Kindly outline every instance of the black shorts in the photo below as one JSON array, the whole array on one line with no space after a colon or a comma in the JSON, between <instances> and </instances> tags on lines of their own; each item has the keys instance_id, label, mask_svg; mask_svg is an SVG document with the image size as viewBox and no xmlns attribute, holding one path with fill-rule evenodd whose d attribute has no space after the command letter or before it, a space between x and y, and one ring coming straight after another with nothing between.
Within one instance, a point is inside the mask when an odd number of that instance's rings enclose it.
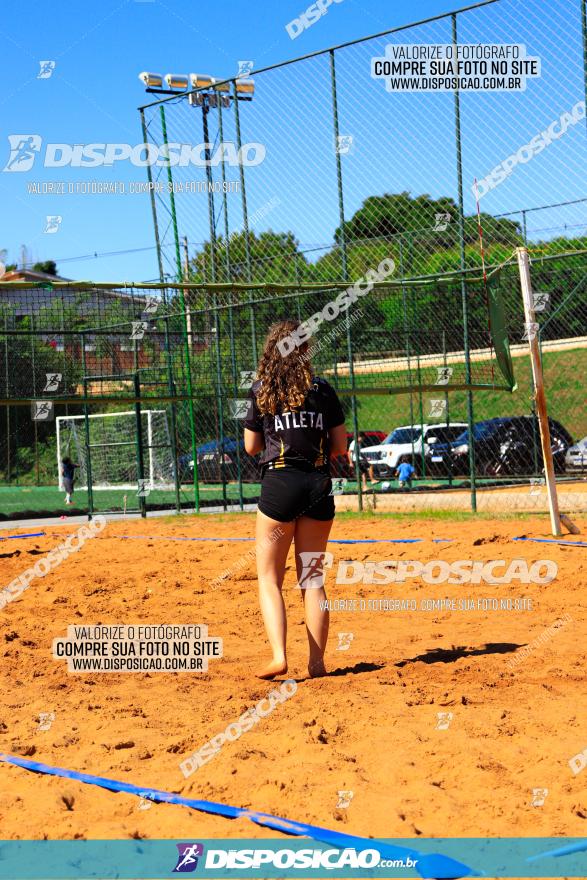
<instances>
[{"instance_id":1,"label":"black shorts","mask_svg":"<svg viewBox=\"0 0 587 880\"><path fill-rule=\"evenodd\" d=\"M332 482L329 475L316 470L304 471L292 466L287 466L283 468L267 469L263 477L261 491L258 507L263 514L279 522L290 522L303 515L319 521L328 521L334 518L335 510L334 499L331 494Z\"/></svg>"}]
</instances>

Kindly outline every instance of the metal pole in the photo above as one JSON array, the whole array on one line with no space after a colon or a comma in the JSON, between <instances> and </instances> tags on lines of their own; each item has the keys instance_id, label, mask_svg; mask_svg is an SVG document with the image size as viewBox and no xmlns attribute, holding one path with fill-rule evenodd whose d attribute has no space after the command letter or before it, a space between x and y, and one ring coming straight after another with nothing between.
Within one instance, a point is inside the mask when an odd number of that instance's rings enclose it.
<instances>
[{"instance_id":1,"label":"metal pole","mask_svg":"<svg viewBox=\"0 0 587 880\"><path fill-rule=\"evenodd\" d=\"M141 415L140 390L140 381L138 372L135 372L134 377L135 407L135 431L136 445L137 467L137 481L139 488L139 502L141 517L146 517L146 504L144 492L145 490L144 466Z\"/></svg>"},{"instance_id":2,"label":"metal pole","mask_svg":"<svg viewBox=\"0 0 587 880\"><path fill-rule=\"evenodd\" d=\"M523 236L524 244L526 247L528 243L527 236L527 220L526 216L527 212L528 211L524 210L522 211L523 229Z\"/></svg>"},{"instance_id":3,"label":"metal pole","mask_svg":"<svg viewBox=\"0 0 587 880\"><path fill-rule=\"evenodd\" d=\"M88 380L87 373L85 343L85 332L80 333L81 341L81 347L83 378L83 386L84 402L83 406L84 414L85 443L86 447L86 471L88 502L88 518L91 519L94 513L91 460L90 436L88 407L87 398L87 382Z\"/></svg>"},{"instance_id":4,"label":"metal pole","mask_svg":"<svg viewBox=\"0 0 587 880\"><path fill-rule=\"evenodd\" d=\"M179 238L173 186L173 178L169 158L166 164L168 181L170 189L170 203L172 223L174 238L176 255L177 275L179 283L183 280ZM160 105L160 110L163 140L166 148L168 149L168 141L164 105Z\"/></svg>"},{"instance_id":5,"label":"metal pole","mask_svg":"<svg viewBox=\"0 0 587 880\"><path fill-rule=\"evenodd\" d=\"M211 257L210 261L212 282L216 282L216 246L215 215L213 189L213 180L211 167L210 163L211 155L209 140L209 132L207 115L209 111L209 99L207 95L202 95L202 120L204 144L204 151L206 167L206 176L208 187L208 208L210 241Z\"/></svg>"},{"instance_id":6,"label":"metal pole","mask_svg":"<svg viewBox=\"0 0 587 880\"><path fill-rule=\"evenodd\" d=\"M158 225L155 195L154 192L151 166L148 162L147 167L147 173L154 229L160 282L164 283L164 275ZM148 136L144 110L140 109L143 143L147 143Z\"/></svg>"},{"instance_id":7,"label":"metal pole","mask_svg":"<svg viewBox=\"0 0 587 880\"><path fill-rule=\"evenodd\" d=\"M333 49L329 52L330 66L334 137L336 164L337 185L340 229L342 276L345 281L349 279L346 242L344 227L345 220L344 213L344 196L341 161L341 157L338 150L339 136L339 121L337 97L335 58ZM351 386L351 400L354 446L355 477L357 484L358 506L361 512L363 508L362 482L359 460L357 397L355 391L355 384L351 322L346 321L347 352L349 365L349 375Z\"/></svg>"},{"instance_id":8,"label":"metal pole","mask_svg":"<svg viewBox=\"0 0 587 880\"><path fill-rule=\"evenodd\" d=\"M457 176L458 192L458 219L460 262L460 267L463 274L466 267L464 227L463 179L460 104L460 95L457 87L454 92ZM473 512L477 511L474 439L473 435L474 423L473 398L472 392L468 389L467 396L467 417L469 441L469 466L471 489L471 508ZM467 287L464 273L461 277L461 294L463 321L465 361L465 375L467 386L471 381L471 365L469 343L468 320ZM455 47L454 54L457 58L457 16L454 12L451 16L452 24L452 42Z\"/></svg>"},{"instance_id":9,"label":"metal pole","mask_svg":"<svg viewBox=\"0 0 587 880\"><path fill-rule=\"evenodd\" d=\"M194 417L193 394L191 372L190 339L188 332L188 320L183 288L179 288L179 292L185 347L187 389L189 397L189 413L192 449L194 498L196 513L200 510L197 462L197 452ZM181 256L174 197L171 167L167 163L168 181L171 189L170 196L171 212L175 244L178 280L181 284L183 278ZM164 107L160 106L164 144L168 146Z\"/></svg>"},{"instance_id":10,"label":"metal pole","mask_svg":"<svg viewBox=\"0 0 587 880\"><path fill-rule=\"evenodd\" d=\"M252 282L252 268L250 248L248 214L244 169L242 161L239 164L243 221L243 230L245 238L245 253L247 272L247 280ZM233 99L235 118L237 149L240 157L242 148L239 105L236 82L233 82ZM250 310L251 340L251 345L253 364L256 370L258 362L256 329L255 320L255 313L252 304ZM252 291L249 291L249 300L252 301Z\"/></svg>"},{"instance_id":11,"label":"metal pole","mask_svg":"<svg viewBox=\"0 0 587 880\"><path fill-rule=\"evenodd\" d=\"M228 210L228 203L226 189L226 172L224 151L223 149L221 164L222 194L224 221L225 247L225 257L226 281L230 282L231 278L230 249L229 251L230 240ZM218 114L219 134L220 144L224 143L222 108L222 98L219 94L218 99Z\"/></svg>"},{"instance_id":12,"label":"metal pole","mask_svg":"<svg viewBox=\"0 0 587 880\"><path fill-rule=\"evenodd\" d=\"M219 314L217 299L217 295L213 293L214 325L214 329L216 356L216 384L217 404L218 410L220 457L220 473L222 484L223 507L226 512L227 507L226 476L224 465L225 444L223 399L222 394L223 389L220 347L220 337Z\"/></svg>"},{"instance_id":13,"label":"metal pole","mask_svg":"<svg viewBox=\"0 0 587 880\"><path fill-rule=\"evenodd\" d=\"M583 53L583 68L584 84L585 100L587 103L587 0L581 0L581 17L582 31Z\"/></svg>"},{"instance_id":14,"label":"metal pole","mask_svg":"<svg viewBox=\"0 0 587 880\"><path fill-rule=\"evenodd\" d=\"M406 340L406 350L408 369L408 376L410 388L409 398L410 406L410 425L413 430L414 418L413 395L411 388L412 384L411 359L411 348L409 334L409 325L407 315L407 291L403 280L405 277L404 271L403 250L403 244L400 236L399 243L399 253L400 271L402 279L402 297L403 307L404 329ZM412 458L411 463L415 470L415 452L413 431L412 429L411 436Z\"/></svg>"},{"instance_id":15,"label":"metal pole","mask_svg":"<svg viewBox=\"0 0 587 880\"><path fill-rule=\"evenodd\" d=\"M10 483L12 478L11 469L10 442L10 432L11 428L10 411L10 405L6 406L6 422L7 444L6 475L7 482ZM8 317L5 312L4 318L5 340L5 375L6 397L9 400L9 365L8 342Z\"/></svg>"},{"instance_id":16,"label":"metal pole","mask_svg":"<svg viewBox=\"0 0 587 880\"><path fill-rule=\"evenodd\" d=\"M34 327L35 329L34 314L31 314L31 361L33 384L34 394L37 395L36 378L35 340ZM35 460L36 482L37 487L40 483L39 474L38 434L38 425L37 420L34 420L34 448Z\"/></svg>"},{"instance_id":17,"label":"metal pole","mask_svg":"<svg viewBox=\"0 0 587 880\"><path fill-rule=\"evenodd\" d=\"M168 388L171 399L171 445L173 460L173 472L175 488L176 510L179 514L181 511L181 503L179 475L177 465L177 424L176 413L175 392L173 376L173 367L171 355L169 329L169 320L167 316L164 318L165 330L165 344L167 360Z\"/></svg>"},{"instance_id":18,"label":"metal pole","mask_svg":"<svg viewBox=\"0 0 587 880\"><path fill-rule=\"evenodd\" d=\"M536 409L539 421L545 476L548 497L552 534L559 537L562 533L558 501L547 410L539 348L538 334L530 331L535 321L535 316L527 248L517 248L517 252L524 306L524 310L531 358Z\"/></svg>"}]
</instances>

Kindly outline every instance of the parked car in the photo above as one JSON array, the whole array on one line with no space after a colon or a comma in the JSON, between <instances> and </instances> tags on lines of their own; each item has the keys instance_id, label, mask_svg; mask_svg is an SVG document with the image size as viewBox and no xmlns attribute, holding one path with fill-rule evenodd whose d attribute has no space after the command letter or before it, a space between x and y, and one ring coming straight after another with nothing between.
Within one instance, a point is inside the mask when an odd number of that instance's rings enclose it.
<instances>
[{"instance_id":1,"label":"parked car","mask_svg":"<svg viewBox=\"0 0 587 880\"><path fill-rule=\"evenodd\" d=\"M565 467L567 471L587 471L587 437L585 437L568 448L565 457Z\"/></svg>"},{"instance_id":2,"label":"parked car","mask_svg":"<svg viewBox=\"0 0 587 880\"><path fill-rule=\"evenodd\" d=\"M421 473L421 458L423 449L425 455L439 443L447 443L461 434L466 427L466 423L438 423L432 424L402 426L395 429L378 445L366 449L362 453L372 466L374 477L378 479L394 478L397 467L403 460L413 463L417 475Z\"/></svg>"},{"instance_id":3,"label":"parked car","mask_svg":"<svg viewBox=\"0 0 587 880\"><path fill-rule=\"evenodd\" d=\"M237 447L239 449L242 480L246 482L260 482L260 471L257 460L245 452L243 439L238 441L232 437L225 437L222 442L215 440L197 446L197 456L198 478L203 482L211 482L234 481L238 480L238 468ZM189 456L188 466L190 480L193 473L193 457Z\"/></svg>"},{"instance_id":4,"label":"parked car","mask_svg":"<svg viewBox=\"0 0 587 880\"><path fill-rule=\"evenodd\" d=\"M501 417L477 422L472 429L475 455L476 474L488 476L513 475L528 475L542 471L543 463L538 422L536 416L519 416L515 417ZM467 429L450 444L436 444L427 459L431 472L441 476L454 475L467 475L469 471L469 433ZM554 467L557 472L565 472L565 453L572 444L572 437L558 421L549 418Z\"/></svg>"},{"instance_id":5,"label":"parked car","mask_svg":"<svg viewBox=\"0 0 587 880\"><path fill-rule=\"evenodd\" d=\"M337 477L344 477L353 479L355 476L355 468L354 463L349 462L348 456L341 455L336 457L331 460L331 475ZM363 450L379 444L386 437L386 433L382 431L373 431L368 430L358 432L366 437L366 443L361 450L361 455ZM348 453L352 456L354 452L354 434L351 432L347 432L347 447Z\"/></svg>"}]
</instances>

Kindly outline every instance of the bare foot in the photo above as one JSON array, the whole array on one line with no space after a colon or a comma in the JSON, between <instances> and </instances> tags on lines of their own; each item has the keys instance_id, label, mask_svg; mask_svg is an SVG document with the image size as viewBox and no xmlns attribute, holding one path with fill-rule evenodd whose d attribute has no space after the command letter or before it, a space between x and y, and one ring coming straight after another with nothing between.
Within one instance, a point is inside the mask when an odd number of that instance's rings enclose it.
<instances>
[{"instance_id":1,"label":"bare foot","mask_svg":"<svg viewBox=\"0 0 587 880\"><path fill-rule=\"evenodd\" d=\"M309 662L308 667L309 676L312 678L326 676L326 670L325 665L323 659L319 659L314 661Z\"/></svg>"},{"instance_id":2,"label":"bare foot","mask_svg":"<svg viewBox=\"0 0 587 880\"><path fill-rule=\"evenodd\" d=\"M263 679L270 680L280 675L284 675L288 669L287 660L273 660L265 667L256 673L256 677Z\"/></svg>"}]
</instances>

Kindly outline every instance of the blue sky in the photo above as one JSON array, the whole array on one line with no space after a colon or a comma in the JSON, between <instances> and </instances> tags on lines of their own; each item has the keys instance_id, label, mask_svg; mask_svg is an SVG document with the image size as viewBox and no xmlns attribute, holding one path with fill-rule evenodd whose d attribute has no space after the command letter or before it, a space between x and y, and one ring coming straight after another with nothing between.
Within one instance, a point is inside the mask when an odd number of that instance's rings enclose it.
<instances>
[{"instance_id":1,"label":"blue sky","mask_svg":"<svg viewBox=\"0 0 587 880\"><path fill-rule=\"evenodd\" d=\"M347 0L331 4L321 19L292 41L284 26L307 8L307 0L238 0L206 6L169 1L110 0L82 5L66 0L57 4L28 3L25 27L21 9L13 3L4 8L0 29L5 84L1 96L0 167L9 159L9 134L39 134L45 143L141 143L138 106L149 100L137 76L141 70L211 73L219 77L236 75L238 60L252 60L256 68L458 8L454 0L393 1ZM122 161L108 169L43 168L38 161L28 173L0 173L0 248L7 248L7 262L20 262L20 245L26 245L29 261L56 258L60 273L70 278L100 280L146 280L158 276L148 195L32 194L31 183L98 181L144 182L146 171ZM305 246L327 246L337 222L327 57L259 77L255 101L242 107L243 140L264 142L268 159L248 176L250 213L268 211L257 228L292 229ZM578 0L552 0L550 24L539 1L505 0L463 17L459 41L521 42L542 59L542 76L519 94L469 94L462 96L466 212L475 210L470 188L474 176L481 177L583 97ZM354 151L343 157L347 219L368 194L402 190L455 195L454 127L452 95L390 95L369 74L369 58L384 51L386 39L341 52L337 59L341 132L355 137ZM585 196L585 125L583 121L514 174L482 202L483 209L494 213ZM207 201L201 194L179 204L180 233L188 236L191 252L206 236ZM535 227L579 226L586 216L583 207L545 212ZM396 42L450 41L448 21L396 38ZM171 141L187 131L192 119L168 109ZM51 78L37 78L40 60L56 61ZM231 194L230 209L235 229L240 223L240 200ZM62 216L57 233L44 232L48 215ZM104 256L109 253L143 248L143 252ZM191 168L182 174L185 181L195 174Z\"/></svg>"}]
</instances>

